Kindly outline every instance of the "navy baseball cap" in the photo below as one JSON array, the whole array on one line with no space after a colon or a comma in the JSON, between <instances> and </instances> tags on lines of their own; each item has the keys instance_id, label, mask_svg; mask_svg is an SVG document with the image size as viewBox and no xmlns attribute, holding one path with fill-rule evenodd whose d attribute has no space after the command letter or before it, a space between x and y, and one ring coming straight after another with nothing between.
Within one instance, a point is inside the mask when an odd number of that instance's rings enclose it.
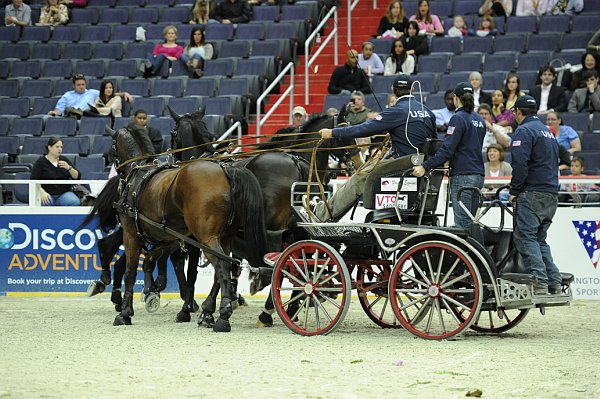
<instances>
[{"instance_id":1,"label":"navy baseball cap","mask_svg":"<svg viewBox=\"0 0 600 399\"><path fill-rule=\"evenodd\" d=\"M409 75L404 74L400 74L394 79L393 84L393 89L405 88L409 88L411 87L413 82Z\"/></svg>"},{"instance_id":2,"label":"navy baseball cap","mask_svg":"<svg viewBox=\"0 0 600 399\"><path fill-rule=\"evenodd\" d=\"M526 95L517 98L513 107L513 109L530 109L537 110L537 104L535 100L532 96Z\"/></svg>"},{"instance_id":3,"label":"navy baseball cap","mask_svg":"<svg viewBox=\"0 0 600 399\"><path fill-rule=\"evenodd\" d=\"M471 84L467 82L459 82L453 91L453 94L459 97L466 93L474 94L474 90Z\"/></svg>"}]
</instances>

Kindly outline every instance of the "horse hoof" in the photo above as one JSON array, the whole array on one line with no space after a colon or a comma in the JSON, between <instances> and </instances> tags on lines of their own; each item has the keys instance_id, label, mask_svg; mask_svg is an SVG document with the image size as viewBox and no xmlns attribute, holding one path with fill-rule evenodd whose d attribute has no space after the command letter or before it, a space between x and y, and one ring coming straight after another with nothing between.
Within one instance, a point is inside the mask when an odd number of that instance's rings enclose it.
<instances>
[{"instance_id":1,"label":"horse hoof","mask_svg":"<svg viewBox=\"0 0 600 399\"><path fill-rule=\"evenodd\" d=\"M159 309L160 305L160 296L153 292L151 292L145 296L145 307L148 313L153 313L155 312Z\"/></svg>"},{"instance_id":2,"label":"horse hoof","mask_svg":"<svg viewBox=\"0 0 600 399\"><path fill-rule=\"evenodd\" d=\"M124 317L120 314L118 314L115 318L114 323L113 321L113 326L130 325L132 325L131 318L129 317Z\"/></svg>"},{"instance_id":3,"label":"horse hoof","mask_svg":"<svg viewBox=\"0 0 600 399\"><path fill-rule=\"evenodd\" d=\"M87 289L86 293L88 297L91 297L104 292L106 287L106 285L101 281L97 280L90 283Z\"/></svg>"},{"instance_id":4,"label":"horse hoof","mask_svg":"<svg viewBox=\"0 0 600 399\"><path fill-rule=\"evenodd\" d=\"M208 328L210 328L214 326L215 322L214 317L212 314L204 312L200 314L198 321L198 326L202 326L203 324Z\"/></svg>"},{"instance_id":5,"label":"horse hoof","mask_svg":"<svg viewBox=\"0 0 600 399\"><path fill-rule=\"evenodd\" d=\"M271 315L264 312L262 312L259 316L256 324L258 328L267 327L272 327L273 325L273 319Z\"/></svg>"},{"instance_id":6,"label":"horse hoof","mask_svg":"<svg viewBox=\"0 0 600 399\"><path fill-rule=\"evenodd\" d=\"M179 311L176 317L176 322L179 323L190 322L191 320L191 318L190 313L183 311Z\"/></svg>"},{"instance_id":7,"label":"horse hoof","mask_svg":"<svg viewBox=\"0 0 600 399\"><path fill-rule=\"evenodd\" d=\"M115 311L117 312L121 312L122 310L122 305L120 304L115 304Z\"/></svg>"},{"instance_id":8,"label":"horse hoof","mask_svg":"<svg viewBox=\"0 0 600 399\"><path fill-rule=\"evenodd\" d=\"M193 308L192 313L196 313L200 308L200 307L196 301L194 299L193 304Z\"/></svg>"},{"instance_id":9,"label":"horse hoof","mask_svg":"<svg viewBox=\"0 0 600 399\"><path fill-rule=\"evenodd\" d=\"M232 309L235 310L239 307L239 304L237 300L233 300L231 303Z\"/></svg>"},{"instance_id":10,"label":"horse hoof","mask_svg":"<svg viewBox=\"0 0 600 399\"><path fill-rule=\"evenodd\" d=\"M216 332L230 332L231 330L231 326L229 322L229 321L219 318L218 318L215 323L213 327L213 331Z\"/></svg>"},{"instance_id":11,"label":"horse hoof","mask_svg":"<svg viewBox=\"0 0 600 399\"><path fill-rule=\"evenodd\" d=\"M241 306L248 306L248 304L244 297L240 294L238 297L237 301L240 307Z\"/></svg>"}]
</instances>

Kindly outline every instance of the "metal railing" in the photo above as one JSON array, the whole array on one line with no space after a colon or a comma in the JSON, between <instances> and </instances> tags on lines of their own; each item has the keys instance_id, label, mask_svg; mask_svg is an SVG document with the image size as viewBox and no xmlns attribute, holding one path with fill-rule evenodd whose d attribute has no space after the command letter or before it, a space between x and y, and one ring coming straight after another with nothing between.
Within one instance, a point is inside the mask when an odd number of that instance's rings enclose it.
<instances>
[{"instance_id":1,"label":"metal railing","mask_svg":"<svg viewBox=\"0 0 600 399\"><path fill-rule=\"evenodd\" d=\"M289 109L289 123L291 126L292 120L292 113L294 101L294 87L295 71L293 62L289 62L280 73L260 96L257 100L256 123L256 143L259 143L261 134L260 129L267 121L270 116L274 113L277 108L285 99L288 95L290 96ZM268 112L261 119L261 106L263 101L270 93L277 84L283 81L289 70L290 74L290 83L288 88L281 94L280 98L276 101Z\"/></svg>"},{"instance_id":2,"label":"metal railing","mask_svg":"<svg viewBox=\"0 0 600 399\"><path fill-rule=\"evenodd\" d=\"M309 70L315 62L318 57L332 39L334 40L334 64L337 64L338 56L338 18L337 7L333 6L309 36L304 43L305 53L305 104L309 104ZM333 16L334 25L332 31L324 38L322 38L322 43L312 56L310 54L310 45L317 36L320 36L320 32L332 17Z\"/></svg>"},{"instance_id":3,"label":"metal railing","mask_svg":"<svg viewBox=\"0 0 600 399\"><path fill-rule=\"evenodd\" d=\"M240 151L241 151L242 145L242 124L238 121L237 121L224 133L218 139L218 141L224 140L230 138L228 137L232 136L235 131L237 131L237 143L238 147L237 147L231 152L236 153ZM213 147L217 148L218 144L215 144L214 143Z\"/></svg>"}]
</instances>

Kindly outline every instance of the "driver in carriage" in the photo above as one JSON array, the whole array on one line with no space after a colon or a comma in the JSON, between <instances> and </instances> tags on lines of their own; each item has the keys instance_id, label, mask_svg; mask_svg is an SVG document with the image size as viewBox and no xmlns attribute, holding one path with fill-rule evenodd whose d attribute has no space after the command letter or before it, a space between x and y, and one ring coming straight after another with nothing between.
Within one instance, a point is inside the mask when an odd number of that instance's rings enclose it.
<instances>
[{"instance_id":1,"label":"driver in carriage","mask_svg":"<svg viewBox=\"0 0 600 399\"><path fill-rule=\"evenodd\" d=\"M356 173L343 185L339 187L335 194L326 203L313 200L310 204L304 204L320 221L333 220L339 220L354 204L363 193L368 175L376 166L382 166L390 162L399 162L399 170L411 169L414 165L411 156L422 151L427 138L436 139L436 126L434 113L420 102L411 94L413 82L409 75L399 74L392 86L393 93L398 98L393 106L388 108L373 119L361 124L331 129L321 129L319 132L322 138L344 138L342 139L368 137L383 132L389 131L391 135L392 145L391 159L381 160L379 163L375 162Z\"/></svg>"}]
</instances>

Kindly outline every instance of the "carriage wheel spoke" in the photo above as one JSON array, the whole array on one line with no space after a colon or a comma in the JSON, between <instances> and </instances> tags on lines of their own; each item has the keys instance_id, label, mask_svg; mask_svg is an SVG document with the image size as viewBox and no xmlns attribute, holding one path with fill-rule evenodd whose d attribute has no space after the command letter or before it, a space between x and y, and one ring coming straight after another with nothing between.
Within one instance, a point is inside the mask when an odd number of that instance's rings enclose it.
<instances>
[{"instance_id":1,"label":"carriage wheel spoke","mask_svg":"<svg viewBox=\"0 0 600 399\"><path fill-rule=\"evenodd\" d=\"M429 285L407 274L403 271L401 271L400 274L403 277L405 277L415 283L422 286L427 286Z\"/></svg>"},{"instance_id":2,"label":"carriage wheel spoke","mask_svg":"<svg viewBox=\"0 0 600 399\"><path fill-rule=\"evenodd\" d=\"M415 260L411 257L410 260L413 265L415 269L421 276L425 281L426 284L424 285L431 285L430 281L429 280L425 274L420 266L420 265L417 264ZM429 267L431 267L430 264Z\"/></svg>"},{"instance_id":3,"label":"carriage wheel spoke","mask_svg":"<svg viewBox=\"0 0 600 399\"><path fill-rule=\"evenodd\" d=\"M443 293L441 293L441 297L442 297L448 301L468 311L470 311L470 308L462 303L459 302L448 296Z\"/></svg>"},{"instance_id":4,"label":"carriage wheel spoke","mask_svg":"<svg viewBox=\"0 0 600 399\"><path fill-rule=\"evenodd\" d=\"M431 261L429 253L429 250L426 249L425 251L425 255L427 263L428 268L429 270L430 276L433 282L435 282L436 278L436 275L434 275Z\"/></svg>"},{"instance_id":5,"label":"carriage wheel spoke","mask_svg":"<svg viewBox=\"0 0 600 399\"><path fill-rule=\"evenodd\" d=\"M315 300L317 305L321 310L324 314L327 319L328 319L330 323L333 319L327 311L323 305L319 300ZM339 306L336 307L339 309ZM338 305L336 304L334 303L334 305Z\"/></svg>"},{"instance_id":6,"label":"carriage wheel spoke","mask_svg":"<svg viewBox=\"0 0 600 399\"><path fill-rule=\"evenodd\" d=\"M427 299L425 303L419 308L418 309L417 313L414 315L412 319L407 318L407 320L411 321L417 320L419 320L421 315L429 306L429 302L431 302L432 297L427 297ZM417 322L418 325L418 321Z\"/></svg>"},{"instance_id":7,"label":"carriage wheel spoke","mask_svg":"<svg viewBox=\"0 0 600 399\"><path fill-rule=\"evenodd\" d=\"M304 291L301 292L295 296L289 299L289 300L282 304L283 307L285 307L292 303L293 302L298 300L304 295Z\"/></svg>"},{"instance_id":8,"label":"carriage wheel spoke","mask_svg":"<svg viewBox=\"0 0 600 399\"><path fill-rule=\"evenodd\" d=\"M307 256L304 248L303 247L301 251L302 255L302 260L305 276L305 278L308 282L308 277L309 273L308 268Z\"/></svg>"},{"instance_id":9,"label":"carriage wheel spoke","mask_svg":"<svg viewBox=\"0 0 600 399\"><path fill-rule=\"evenodd\" d=\"M471 275L468 270L467 272L462 275L457 277L452 280L445 283L441 285L442 290L443 289L450 286L459 281L466 279L466 278L471 276Z\"/></svg>"},{"instance_id":10,"label":"carriage wheel spoke","mask_svg":"<svg viewBox=\"0 0 600 399\"><path fill-rule=\"evenodd\" d=\"M447 293L453 293L457 294L468 293L473 293L476 291L473 289L444 289L444 292Z\"/></svg>"},{"instance_id":11,"label":"carriage wheel spoke","mask_svg":"<svg viewBox=\"0 0 600 399\"><path fill-rule=\"evenodd\" d=\"M446 282L447 278L449 278L453 271L460 261L460 258L457 257L453 264L446 274L443 279L439 284L442 285Z\"/></svg>"},{"instance_id":12,"label":"carriage wheel spoke","mask_svg":"<svg viewBox=\"0 0 600 399\"><path fill-rule=\"evenodd\" d=\"M282 269L282 273L291 280L296 283L300 286L304 286L305 283L301 281L296 277L291 274L291 273L284 269L283 271Z\"/></svg>"},{"instance_id":13,"label":"carriage wheel spoke","mask_svg":"<svg viewBox=\"0 0 600 399\"><path fill-rule=\"evenodd\" d=\"M435 276L435 283L439 283L440 278L441 276L441 272L442 266L446 251L447 250L443 249L440 254L438 265L437 272Z\"/></svg>"},{"instance_id":14,"label":"carriage wheel spoke","mask_svg":"<svg viewBox=\"0 0 600 399\"><path fill-rule=\"evenodd\" d=\"M313 306L315 313L315 318L316 328L318 329L322 328L320 327L319 312L319 308L320 304L316 297L314 296L312 296Z\"/></svg>"},{"instance_id":15,"label":"carriage wheel spoke","mask_svg":"<svg viewBox=\"0 0 600 399\"><path fill-rule=\"evenodd\" d=\"M289 257L289 259L292 263L294 266L294 267L298 272L304 279L306 281L308 281L308 278L306 274L302 271L300 267L297 263L293 257ZM286 271L284 270L283 270L284 272Z\"/></svg>"},{"instance_id":16,"label":"carriage wheel spoke","mask_svg":"<svg viewBox=\"0 0 600 399\"><path fill-rule=\"evenodd\" d=\"M400 310L404 310L411 306L413 306L418 303L422 302L428 298L430 298L427 296L423 296L423 297L416 300L410 302L404 305L400 308Z\"/></svg>"},{"instance_id":17,"label":"carriage wheel spoke","mask_svg":"<svg viewBox=\"0 0 600 399\"><path fill-rule=\"evenodd\" d=\"M330 281L334 278L339 276L340 274L340 273L336 271L336 272L328 276L326 279L323 280L318 284L322 285Z\"/></svg>"},{"instance_id":18,"label":"carriage wheel spoke","mask_svg":"<svg viewBox=\"0 0 600 399\"><path fill-rule=\"evenodd\" d=\"M309 305L309 300L305 300L303 303L304 311L304 322L303 327L306 331L308 323Z\"/></svg>"},{"instance_id":19,"label":"carriage wheel spoke","mask_svg":"<svg viewBox=\"0 0 600 399\"><path fill-rule=\"evenodd\" d=\"M490 321L490 326L492 329L495 328L493 320L493 316L491 311L488 311L489 323Z\"/></svg>"},{"instance_id":20,"label":"carriage wheel spoke","mask_svg":"<svg viewBox=\"0 0 600 399\"><path fill-rule=\"evenodd\" d=\"M456 314L457 313L453 310L444 297L441 298L441 299L445 306L449 311L450 314L454 317L455 321L459 324L461 323L461 321Z\"/></svg>"},{"instance_id":21,"label":"carriage wheel spoke","mask_svg":"<svg viewBox=\"0 0 600 399\"><path fill-rule=\"evenodd\" d=\"M407 294L411 293L418 294L427 294L429 290L425 289L414 289L410 288L408 289L396 289L396 292L399 292Z\"/></svg>"},{"instance_id":22,"label":"carriage wheel spoke","mask_svg":"<svg viewBox=\"0 0 600 399\"><path fill-rule=\"evenodd\" d=\"M315 283L320 279L323 273L331 260L331 259L329 256L325 261L322 267L317 271L317 260L315 263L315 271L314 276L312 282Z\"/></svg>"},{"instance_id":23,"label":"carriage wheel spoke","mask_svg":"<svg viewBox=\"0 0 600 399\"><path fill-rule=\"evenodd\" d=\"M435 301L434 301L431 307L432 307L431 311L429 313L427 321L425 328L425 332L429 334L431 329L431 325L433 320L433 316L435 311ZM430 299L432 298L430 297L429 297Z\"/></svg>"},{"instance_id":24,"label":"carriage wheel spoke","mask_svg":"<svg viewBox=\"0 0 600 399\"><path fill-rule=\"evenodd\" d=\"M441 307L439 303L439 298L436 298L434 304L437 309L438 316L439 320L443 333L444 334L448 333L447 332L445 324L443 318Z\"/></svg>"}]
</instances>

